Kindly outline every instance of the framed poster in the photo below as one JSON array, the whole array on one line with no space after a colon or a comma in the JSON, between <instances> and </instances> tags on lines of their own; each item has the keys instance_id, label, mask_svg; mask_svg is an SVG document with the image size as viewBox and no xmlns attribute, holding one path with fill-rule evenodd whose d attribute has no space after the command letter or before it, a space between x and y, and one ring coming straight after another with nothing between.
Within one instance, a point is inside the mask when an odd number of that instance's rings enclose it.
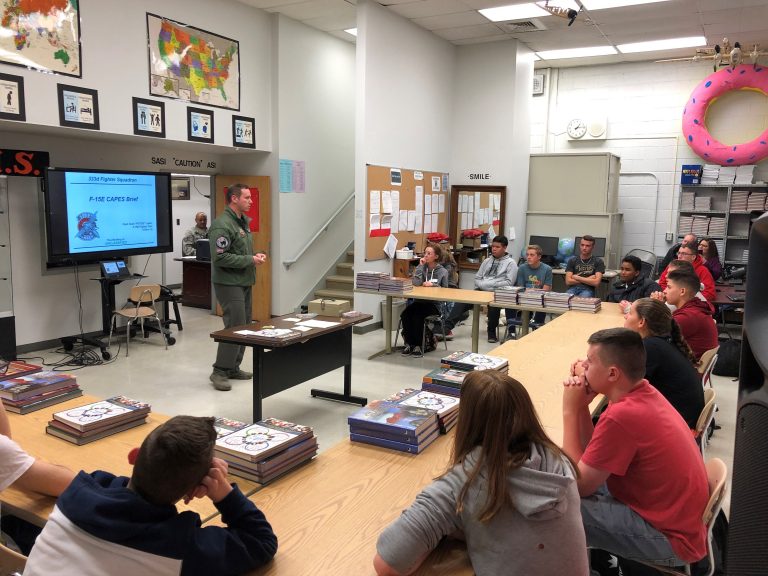
<instances>
[{"instance_id":1,"label":"framed poster","mask_svg":"<svg viewBox=\"0 0 768 576\"><path fill-rule=\"evenodd\" d=\"M45 72L51 72L81 78L80 11L78 0L57 0L53 2L33 2L14 0L0 0L0 13L2 17L0 27L5 33L0 34L0 62L34 69Z\"/></svg>"},{"instance_id":2,"label":"framed poster","mask_svg":"<svg viewBox=\"0 0 768 576\"><path fill-rule=\"evenodd\" d=\"M172 200L190 200L190 178L182 178L174 177L171 181L171 196Z\"/></svg>"},{"instance_id":3,"label":"framed poster","mask_svg":"<svg viewBox=\"0 0 768 576\"><path fill-rule=\"evenodd\" d=\"M191 107L187 107L187 137L189 141L208 143L214 143L214 115L213 111Z\"/></svg>"},{"instance_id":4,"label":"framed poster","mask_svg":"<svg viewBox=\"0 0 768 576\"><path fill-rule=\"evenodd\" d=\"M133 113L133 131L135 135L139 135L163 138L166 138L165 119L165 113L164 102L156 101L133 97L132 101Z\"/></svg>"},{"instance_id":5,"label":"framed poster","mask_svg":"<svg viewBox=\"0 0 768 576\"><path fill-rule=\"evenodd\" d=\"M156 15L147 12L147 34L150 94L158 96L235 110L240 110L239 42L235 40Z\"/></svg>"},{"instance_id":6,"label":"framed poster","mask_svg":"<svg viewBox=\"0 0 768 576\"><path fill-rule=\"evenodd\" d=\"M255 148L254 128L255 118L232 115L232 128L233 146L247 148Z\"/></svg>"},{"instance_id":7,"label":"framed poster","mask_svg":"<svg viewBox=\"0 0 768 576\"><path fill-rule=\"evenodd\" d=\"M100 129L99 120L98 91L91 89L61 84L57 84L59 109L59 120L61 126L98 130Z\"/></svg>"},{"instance_id":8,"label":"framed poster","mask_svg":"<svg viewBox=\"0 0 768 576\"><path fill-rule=\"evenodd\" d=\"M25 109L24 86L24 80L22 76L11 75L0 73L0 119L22 121L26 121Z\"/></svg>"}]
</instances>

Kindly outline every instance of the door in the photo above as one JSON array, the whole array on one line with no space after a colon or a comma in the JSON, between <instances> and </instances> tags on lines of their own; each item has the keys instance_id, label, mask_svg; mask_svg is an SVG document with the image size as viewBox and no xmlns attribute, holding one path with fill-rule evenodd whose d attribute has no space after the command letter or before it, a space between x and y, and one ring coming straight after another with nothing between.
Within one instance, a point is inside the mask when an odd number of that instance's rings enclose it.
<instances>
[{"instance_id":1,"label":"door","mask_svg":"<svg viewBox=\"0 0 768 576\"><path fill-rule=\"evenodd\" d=\"M271 270L274 263L271 259L270 181L268 176L242 176L220 175L215 177L215 214L216 218L226 208L225 191L228 186L239 182L249 187L254 201L251 211L248 215L253 220L251 224L254 252L264 252L268 258L266 263L256 268L256 283L253 288L253 295L252 316L255 321L263 321L271 318ZM217 314L221 315L221 310L217 303Z\"/></svg>"}]
</instances>

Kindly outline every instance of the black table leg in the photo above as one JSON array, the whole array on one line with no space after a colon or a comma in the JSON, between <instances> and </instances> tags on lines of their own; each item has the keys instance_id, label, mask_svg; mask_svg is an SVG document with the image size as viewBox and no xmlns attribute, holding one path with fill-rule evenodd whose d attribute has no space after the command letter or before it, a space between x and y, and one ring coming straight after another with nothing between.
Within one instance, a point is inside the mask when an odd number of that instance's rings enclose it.
<instances>
[{"instance_id":1,"label":"black table leg","mask_svg":"<svg viewBox=\"0 0 768 576\"><path fill-rule=\"evenodd\" d=\"M364 406L368 403L367 398L351 395L351 363L344 365L344 390L343 394L316 389L311 389L311 396L326 399L357 404Z\"/></svg>"}]
</instances>

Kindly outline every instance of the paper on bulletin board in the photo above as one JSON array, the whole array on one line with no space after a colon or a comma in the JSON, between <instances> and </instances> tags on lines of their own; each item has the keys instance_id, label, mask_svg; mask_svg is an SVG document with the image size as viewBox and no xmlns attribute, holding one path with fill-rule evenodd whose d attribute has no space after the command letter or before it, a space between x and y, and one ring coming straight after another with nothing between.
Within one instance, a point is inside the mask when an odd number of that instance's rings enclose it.
<instances>
[{"instance_id":1,"label":"paper on bulletin board","mask_svg":"<svg viewBox=\"0 0 768 576\"><path fill-rule=\"evenodd\" d=\"M439 192L440 190L441 182L441 178L438 176L433 176L431 180L432 182L432 187L431 191L434 192Z\"/></svg>"},{"instance_id":2,"label":"paper on bulletin board","mask_svg":"<svg viewBox=\"0 0 768 576\"><path fill-rule=\"evenodd\" d=\"M419 171L414 171L413 174L414 180L418 181L422 181L424 178L423 172Z\"/></svg>"},{"instance_id":3,"label":"paper on bulletin board","mask_svg":"<svg viewBox=\"0 0 768 576\"><path fill-rule=\"evenodd\" d=\"M408 210L400 210L399 221L399 227L398 225L399 230L404 231L409 230L408 225Z\"/></svg>"},{"instance_id":4,"label":"paper on bulletin board","mask_svg":"<svg viewBox=\"0 0 768 576\"><path fill-rule=\"evenodd\" d=\"M391 184L399 186L402 184L402 174L400 169L392 168L390 170L390 174Z\"/></svg>"},{"instance_id":5,"label":"paper on bulletin board","mask_svg":"<svg viewBox=\"0 0 768 576\"><path fill-rule=\"evenodd\" d=\"M399 191L392 191L391 198L391 233L394 234L398 233L400 229L399 224L400 217L399 204L399 194L396 193Z\"/></svg>"},{"instance_id":6,"label":"paper on bulletin board","mask_svg":"<svg viewBox=\"0 0 768 576\"><path fill-rule=\"evenodd\" d=\"M432 212L432 202L431 195L427 194L424 198L424 213L427 214L431 214Z\"/></svg>"},{"instance_id":7,"label":"paper on bulletin board","mask_svg":"<svg viewBox=\"0 0 768 576\"><path fill-rule=\"evenodd\" d=\"M429 234L432 232L431 225L431 215L427 213L424 217L423 233L425 234Z\"/></svg>"},{"instance_id":8,"label":"paper on bulletin board","mask_svg":"<svg viewBox=\"0 0 768 576\"><path fill-rule=\"evenodd\" d=\"M479 192L475 192L474 195L474 208L476 212L481 206L481 193Z\"/></svg>"},{"instance_id":9,"label":"paper on bulletin board","mask_svg":"<svg viewBox=\"0 0 768 576\"><path fill-rule=\"evenodd\" d=\"M292 185L293 173L293 164L291 160L283 159L279 159L279 191L282 193L288 193L293 191Z\"/></svg>"},{"instance_id":10,"label":"paper on bulletin board","mask_svg":"<svg viewBox=\"0 0 768 576\"><path fill-rule=\"evenodd\" d=\"M439 195L437 194L432 194L432 213L436 214L439 213L438 206L439 199Z\"/></svg>"},{"instance_id":11,"label":"paper on bulletin board","mask_svg":"<svg viewBox=\"0 0 768 576\"><path fill-rule=\"evenodd\" d=\"M380 228L385 229L390 229L391 231L391 224L392 216L389 214L382 214L381 217Z\"/></svg>"},{"instance_id":12,"label":"paper on bulletin board","mask_svg":"<svg viewBox=\"0 0 768 576\"><path fill-rule=\"evenodd\" d=\"M415 229L416 223L416 211L414 210L409 210L408 213L408 221L407 230L412 233Z\"/></svg>"},{"instance_id":13,"label":"paper on bulletin board","mask_svg":"<svg viewBox=\"0 0 768 576\"><path fill-rule=\"evenodd\" d=\"M385 214L392 214L392 208L391 193L388 189L381 192L381 212Z\"/></svg>"},{"instance_id":14,"label":"paper on bulletin board","mask_svg":"<svg viewBox=\"0 0 768 576\"><path fill-rule=\"evenodd\" d=\"M415 211L420 217L423 213L424 203L424 195L422 186L415 186ZM420 225L415 233L421 233Z\"/></svg>"},{"instance_id":15,"label":"paper on bulletin board","mask_svg":"<svg viewBox=\"0 0 768 576\"><path fill-rule=\"evenodd\" d=\"M414 231L415 234L422 234L423 232L423 216L421 212L416 212L416 217Z\"/></svg>"},{"instance_id":16,"label":"paper on bulletin board","mask_svg":"<svg viewBox=\"0 0 768 576\"><path fill-rule=\"evenodd\" d=\"M373 215L374 214L380 214L380 190L370 190L369 207L369 214Z\"/></svg>"},{"instance_id":17,"label":"paper on bulletin board","mask_svg":"<svg viewBox=\"0 0 768 576\"><path fill-rule=\"evenodd\" d=\"M369 227L371 232L372 232L381 228L381 218L379 214L371 214L370 217L370 225Z\"/></svg>"},{"instance_id":18,"label":"paper on bulletin board","mask_svg":"<svg viewBox=\"0 0 768 576\"><path fill-rule=\"evenodd\" d=\"M390 234L382 250L387 254L387 256L391 259L395 257L397 246L397 238L392 234Z\"/></svg>"},{"instance_id":19,"label":"paper on bulletin board","mask_svg":"<svg viewBox=\"0 0 768 576\"><path fill-rule=\"evenodd\" d=\"M448 189L449 179L449 175L447 174L443 174L442 177L442 191L447 193Z\"/></svg>"},{"instance_id":20,"label":"paper on bulletin board","mask_svg":"<svg viewBox=\"0 0 768 576\"><path fill-rule=\"evenodd\" d=\"M501 195L499 194L494 194L493 196L494 210L498 211L499 209L500 211L500 203Z\"/></svg>"},{"instance_id":21,"label":"paper on bulletin board","mask_svg":"<svg viewBox=\"0 0 768 576\"><path fill-rule=\"evenodd\" d=\"M438 214L434 212L431 216L431 227L433 232L438 232Z\"/></svg>"},{"instance_id":22,"label":"paper on bulletin board","mask_svg":"<svg viewBox=\"0 0 768 576\"><path fill-rule=\"evenodd\" d=\"M493 241L492 240L496 235L495 229L494 228L492 224L491 224L488 229L488 235L489 241Z\"/></svg>"},{"instance_id":23,"label":"paper on bulletin board","mask_svg":"<svg viewBox=\"0 0 768 576\"><path fill-rule=\"evenodd\" d=\"M445 213L445 203L446 197L443 193L439 195L438 204L439 208L438 212L441 213Z\"/></svg>"}]
</instances>

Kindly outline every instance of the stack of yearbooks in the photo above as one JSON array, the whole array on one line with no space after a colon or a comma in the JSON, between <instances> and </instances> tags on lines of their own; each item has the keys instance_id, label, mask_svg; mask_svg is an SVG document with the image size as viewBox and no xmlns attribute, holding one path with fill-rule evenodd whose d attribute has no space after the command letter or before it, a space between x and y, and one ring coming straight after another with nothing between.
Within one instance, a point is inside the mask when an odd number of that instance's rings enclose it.
<instances>
[{"instance_id":1,"label":"stack of yearbooks","mask_svg":"<svg viewBox=\"0 0 768 576\"><path fill-rule=\"evenodd\" d=\"M438 424L441 433L445 434L455 425L458 417L459 399L456 395L446 395L425 390L419 390L411 388L406 388L390 396L385 400L400 404L420 408L426 408L437 412Z\"/></svg>"},{"instance_id":2,"label":"stack of yearbooks","mask_svg":"<svg viewBox=\"0 0 768 576\"><path fill-rule=\"evenodd\" d=\"M218 418L214 425L219 436L215 446L215 455L228 463L230 474L251 480L261 484L265 484L289 472L315 457L318 449L318 443L312 428L273 418L268 418L253 424Z\"/></svg>"},{"instance_id":3,"label":"stack of yearbooks","mask_svg":"<svg viewBox=\"0 0 768 576\"><path fill-rule=\"evenodd\" d=\"M411 278L388 277L381 280L379 284L379 291L387 293L400 293L414 290Z\"/></svg>"},{"instance_id":4,"label":"stack of yearbooks","mask_svg":"<svg viewBox=\"0 0 768 576\"><path fill-rule=\"evenodd\" d=\"M22 376L16 376L0 381L0 397L7 411L20 414L25 414L83 395L73 375L54 371L42 371Z\"/></svg>"},{"instance_id":5,"label":"stack of yearbooks","mask_svg":"<svg viewBox=\"0 0 768 576\"><path fill-rule=\"evenodd\" d=\"M46 433L78 445L82 445L117 433L144 424L151 408L149 404L130 399L123 396L117 396L105 400L54 413L46 428Z\"/></svg>"},{"instance_id":6,"label":"stack of yearbooks","mask_svg":"<svg viewBox=\"0 0 768 576\"><path fill-rule=\"evenodd\" d=\"M467 372L475 370L496 370L503 373L507 373L508 369L508 361L506 358L470 352L457 351L441 359L441 366L444 368L454 369Z\"/></svg>"},{"instance_id":7,"label":"stack of yearbooks","mask_svg":"<svg viewBox=\"0 0 768 576\"><path fill-rule=\"evenodd\" d=\"M523 288L516 286L503 289L499 289L494 292L494 301L498 303L509 304L517 304L518 300L518 293L522 292Z\"/></svg>"},{"instance_id":8,"label":"stack of yearbooks","mask_svg":"<svg viewBox=\"0 0 768 576\"><path fill-rule=\"evenodd\" d=\"M545 291L541 289L527 288L526 290L518 294L518 304L529 306L543 306L543 298Z\"/></svg>"},{"instance_id":9,"label":"stack of yearbooks","mask_svg":"<svg viewBox=\"0 0 768 576\"><path fill-rule=\"evenodd\" d=\"M438 368L431 371L422 378L422 390L452 396L460 397L461 388L464 378L468 372L461 370L450 368Z\"/></svg>"},{"instance_id":10,"label":"stack of yearbooks","mask_svg":"<svg viewBox=\"0 0 768 576\"><path fill-rule=\"evenodd\" d=\"M573 297L570 301L571 310L586 311L596 313L601 310L601 302L600 298L592 297Z\"/></svg>"},{"instance_id":11,"label":"stack of yearbooks","mask_svg":"<svg viewBox=\"0 0 768 576\"><path fill-rule=\"evenodd\" d=\"M567 293L551 292L545 292L543 299L545 308L550 308L568 310L569 308L569 303L573 295Z\"/></svg>"},{"instance_id":12,"label":"stack of yearbooks","mask_svg":"<svg viewBox=\"0 0 768 576\"><path fill-rule=\"evenodd\" d=\"M379 290L380 281L389 277L388 273L380 272L365 271L357 273L356 278L356 288L364 289Z\"/></svg>"},{"instance_id":13,"label":"stack of yearbooks","mask_svg":"<svg viewBox=\"0 0 768 576\"><path fill-rule=\"evenodd\" d=\"M439 433L437 414L435 410L411 406L397 402L380 400L372 402L348 417L351 440L415 454L420 453L436 439Z\"/></svg>"}]
</instances>

